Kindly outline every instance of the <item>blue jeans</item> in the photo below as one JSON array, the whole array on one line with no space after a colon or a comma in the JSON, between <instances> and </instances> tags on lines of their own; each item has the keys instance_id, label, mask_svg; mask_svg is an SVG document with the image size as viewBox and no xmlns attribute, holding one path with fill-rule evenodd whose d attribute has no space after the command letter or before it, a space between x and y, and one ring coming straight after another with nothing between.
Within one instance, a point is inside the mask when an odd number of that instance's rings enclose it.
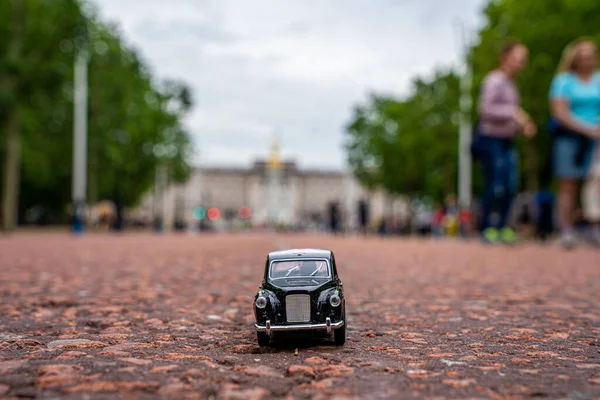
<instances>
[{"instance_id":1,"label":"blue jeans","mask_svg":"<svg viewBox=\"0 0 600 400\"><path fill-rule=\"evenodd\" d=\"M482 136L480 139L481 163L483 168L485 185L482 201L482 231L490 227L501 229L507 226L508 217L512 204L517 192L518 170L518 162L517 153L512 140L501 139L487 136Z\"/></svg>"}]
</instances>

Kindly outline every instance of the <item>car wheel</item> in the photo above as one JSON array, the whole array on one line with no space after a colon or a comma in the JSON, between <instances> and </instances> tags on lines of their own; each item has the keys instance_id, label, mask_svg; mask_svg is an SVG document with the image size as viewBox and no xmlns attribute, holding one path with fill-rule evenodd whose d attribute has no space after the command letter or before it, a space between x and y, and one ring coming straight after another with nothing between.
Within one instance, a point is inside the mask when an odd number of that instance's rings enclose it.
<instances>
[{"instance_id":1,"label":"car wheel","mask_svg":"<svg viewBox=\"0 0 600 400\"><path fill-rule=\"evenodd\" d=\"M270 340L270 336L263 332L257 332L257 338L259 346L263 347L268 345Z\"/></svg>"},{"instance_id":2,"label":"car wheel","mask_svg":"<svg viewBox=\"0 0 600 400\"><path fill-rule=\"evenodd\" d=\"M346 336L347 320L345 310L345 304L344 306L344 310L343 317L344 325L340 328L334 330L334 343L339 346L343 345L345 344Z\"/></svg>"}]
</instances>

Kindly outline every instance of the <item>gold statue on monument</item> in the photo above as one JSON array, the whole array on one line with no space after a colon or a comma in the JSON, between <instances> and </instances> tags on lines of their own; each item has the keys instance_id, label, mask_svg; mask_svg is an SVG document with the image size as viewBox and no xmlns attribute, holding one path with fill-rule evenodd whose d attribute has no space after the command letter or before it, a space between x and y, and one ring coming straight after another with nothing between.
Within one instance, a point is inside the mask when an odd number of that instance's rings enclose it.
<instances>
[{"instance_id":1,"label":"gold statue on monument","mask_svg":"<svg viewBox=\"0 0 600 400\"><path fill-rule=\"evenodd\" d=\"M280 155L280 151L279 144L275 141L271 147L271 151L269 157L267 161L267 168L272 169L279 169L282 167L283 163Z\"/></svg>"}]
</instances>

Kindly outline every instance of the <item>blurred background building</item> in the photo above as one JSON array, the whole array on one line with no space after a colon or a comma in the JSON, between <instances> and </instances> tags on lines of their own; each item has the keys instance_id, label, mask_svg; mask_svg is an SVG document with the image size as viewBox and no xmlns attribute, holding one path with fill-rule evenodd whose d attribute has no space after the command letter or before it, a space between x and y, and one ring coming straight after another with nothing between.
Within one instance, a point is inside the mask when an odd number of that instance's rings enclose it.
<instances>
[{"instance_id":1,"label":"blurred background building","mask_svg":"<svg viewBox=\"0 0 600 400\"><path fill-rule=\"evenodd\" d=\"M372 220L381 219L386 212L401 213L404 208L402 198L389 196L383 191L370 192L360 185L350 171L307 169L300 168L295 161L281 160L278 143L273 143L269 156L264 159L256 161L246 168L197 167L185 183L168 185L163 195L153 190L145 196L140 206L133 211L132 215L151 215L158 200L158 211L163 217L165 229L171 229L179 218L189 227L196 225L200 219L196 210L200 207L205 210L216 207L221 214L215 223L221 227L238 218L241 207L248 207L251 211L250 221L253 226L264 226L270 223L298 229L311 227L316 228L329 223L329 208L334 204L340 209L342 226L347 229L356 229L358 225L359 205L361 199L367 199Z\"/></svg>"}]
</instances>

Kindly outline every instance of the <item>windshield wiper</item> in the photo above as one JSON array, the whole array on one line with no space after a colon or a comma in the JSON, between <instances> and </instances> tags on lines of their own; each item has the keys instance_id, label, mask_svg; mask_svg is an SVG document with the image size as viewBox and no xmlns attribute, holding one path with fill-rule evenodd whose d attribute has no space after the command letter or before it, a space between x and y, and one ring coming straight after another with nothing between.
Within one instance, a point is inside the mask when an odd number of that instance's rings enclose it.
<instances>
[{"instance_id":1,"label":"windshield wiper","mask_svg":"<svg viewBox=\"0 0 600 400\"><path fill-rule=\"evenodd\" d=\"M312 276L313 276L318 273L321 269L323 265L323 263L320 263L318 267L314 272L309 275Z\"/></svg>"},{"instance_id":2,"label":"windshield wiper","mask_svg":"<svg viewBox=\"0 0 600 400\"><path fill-rule=\"evenodd\" d=\"M299 266L296 266L288 270L287 274L284 276L287 277L291 274L290 273L300 268Z\"/></svg>"}]
</instances>

